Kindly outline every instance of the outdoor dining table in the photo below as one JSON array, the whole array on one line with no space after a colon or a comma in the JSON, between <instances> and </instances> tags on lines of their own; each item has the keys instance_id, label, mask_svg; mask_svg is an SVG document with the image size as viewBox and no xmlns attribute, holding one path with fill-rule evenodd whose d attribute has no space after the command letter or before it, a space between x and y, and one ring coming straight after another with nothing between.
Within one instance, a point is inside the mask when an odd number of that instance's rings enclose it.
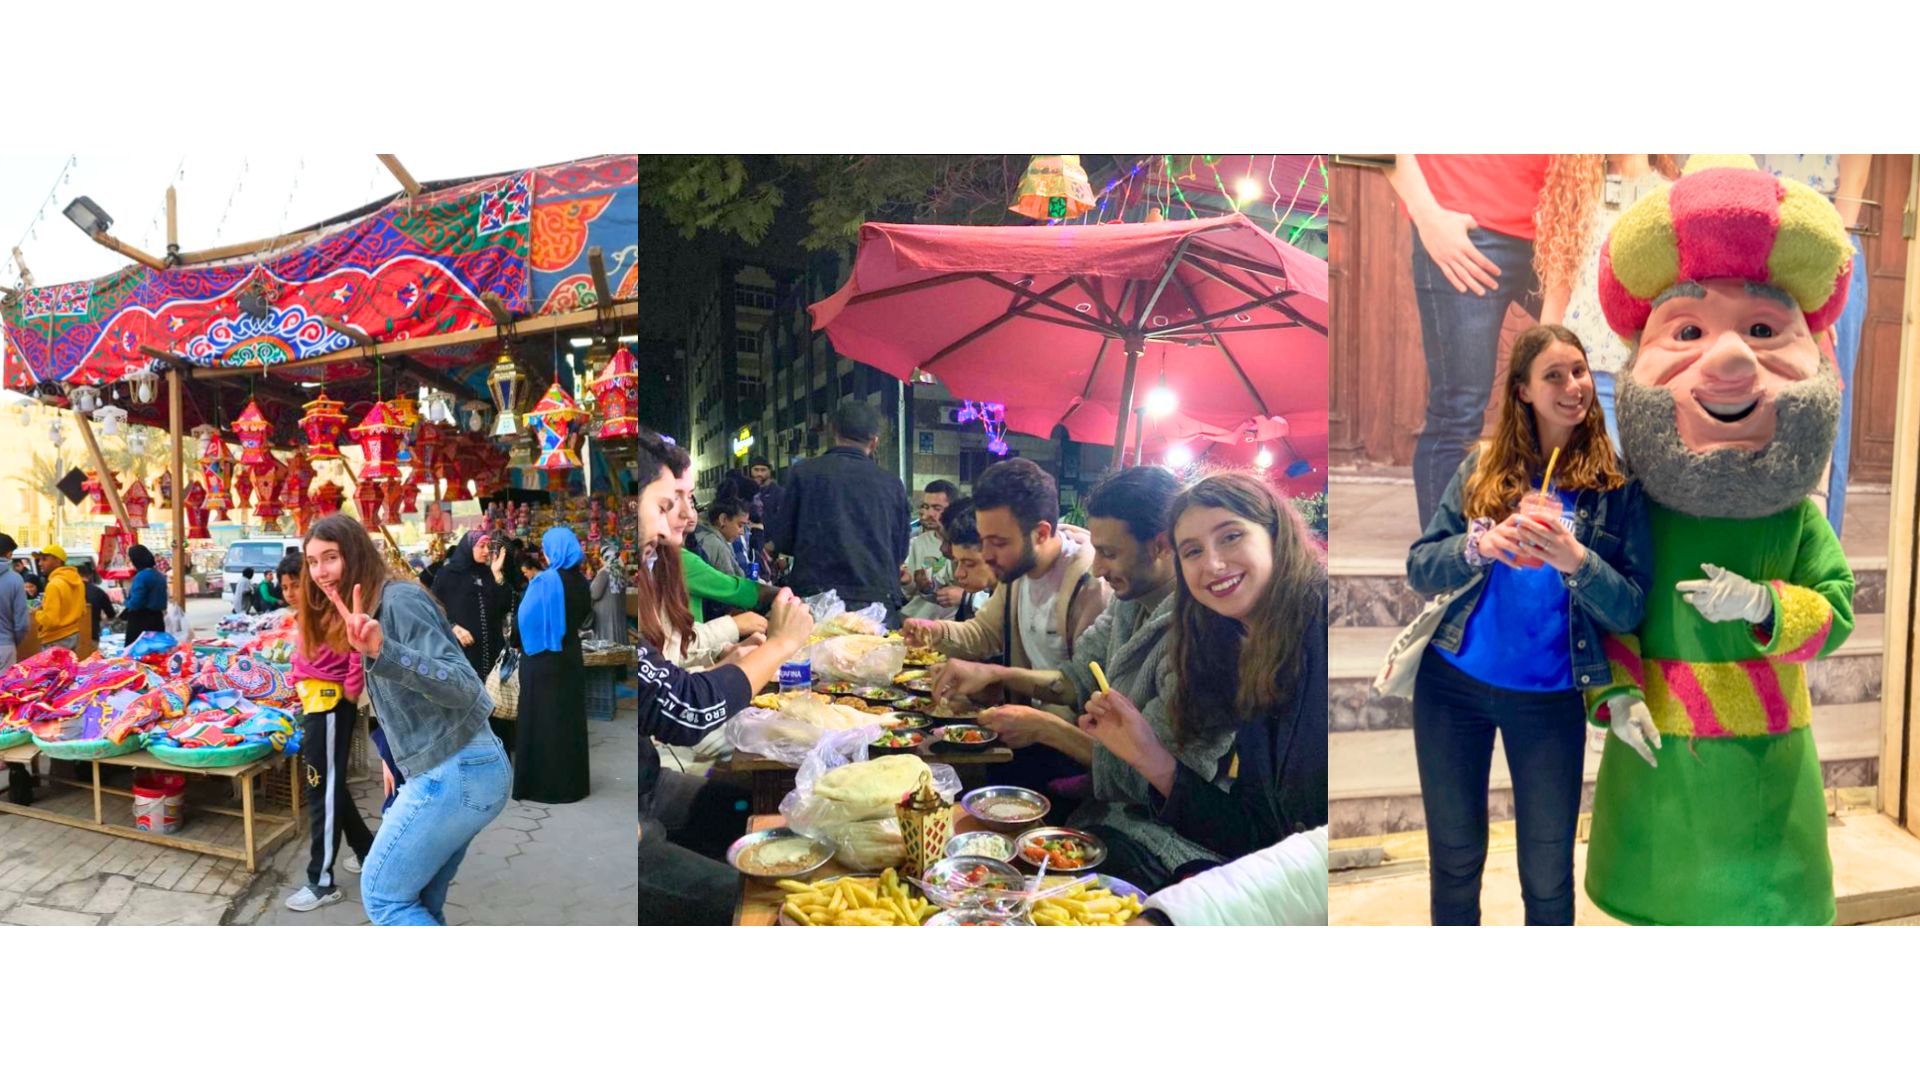
<instances>
[{"instance_id":1,"label":"outdoor dining table","mask_svg":"<svg viewBox=\"0 0 1920 1080\"><path fill-rule=\"evenodd\" d=\"M774 879L756 878L742 875L742 886L736 908L734 923L741 926L778 926L781 910L787 894L778 888ZM842 874L877 877L881 871L854 871L845 868L835 859L829 861L819 869L796 880L815 880ZM988 828L957 804L953 809L953 835L958 835ZM755 815L749 818L748 832L785 826L785 816L776 813ZM1019 831L1002 828L991 830L1011 835L1030 826L1021 826Z\"/></svg>"}]
</instances>

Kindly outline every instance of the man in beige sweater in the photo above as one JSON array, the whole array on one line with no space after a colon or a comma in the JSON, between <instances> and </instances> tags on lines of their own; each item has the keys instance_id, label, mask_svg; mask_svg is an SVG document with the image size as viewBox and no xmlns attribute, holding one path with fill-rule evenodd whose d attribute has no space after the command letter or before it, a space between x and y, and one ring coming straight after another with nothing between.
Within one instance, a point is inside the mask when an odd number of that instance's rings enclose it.
<instances>
[{"instance_id":1,"label":"man in beige sweater","mask_svg":"<svg viewBox=\"0 0 1920 1080\"><path fill-rule=\"evenodd\" d=\"M909 643L937 648L951 656L1043 671L1059 671L1072 656L1074 643L1107 606L1111 594L1107 584L1092 573L1095 551L1086 530L1058 523L1058 492L1053 478L1032 461L1017 458L995 464L983 473L974 487L974 509L984 558L999 582L985 606L968 622L909 619L902 630Z\"/></svg>"}]
</instances>

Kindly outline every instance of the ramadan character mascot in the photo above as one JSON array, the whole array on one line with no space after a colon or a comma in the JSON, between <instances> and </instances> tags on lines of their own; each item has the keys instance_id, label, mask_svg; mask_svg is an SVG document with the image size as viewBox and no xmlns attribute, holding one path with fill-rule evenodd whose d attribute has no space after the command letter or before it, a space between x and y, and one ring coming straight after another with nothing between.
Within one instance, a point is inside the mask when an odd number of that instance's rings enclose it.
<instances>
[{"instance_id":1,"label":"ramadan character mascot","mask_svg":"<svg viewBox=\"0 0 1920 1080\"><path fill-rule=\"evenodd\" d=\"M1618 391L1618 426L1628 468L1645 490L1654 547L1653 581L1640 634L1608 642L1614 682L1588 695L1595 722L1610 727L1596 786L1585 885L1591 900L1616 919L1643 924L1826 924L1836 915L1822 771L1813 736L1805 663L1839 649L1852 631L1854 580L1838 539L1810 495L1819 489L1835 439L1841 394L1834 361L1820 343L1845 303L1852 248L1835 208L1811 188L1758 171L1749 157L1695 156L1681 179L1642 198L1620 217L1600 253L1600 299L1610 326L1635 346Z\"/></svg>"}]
</instances>

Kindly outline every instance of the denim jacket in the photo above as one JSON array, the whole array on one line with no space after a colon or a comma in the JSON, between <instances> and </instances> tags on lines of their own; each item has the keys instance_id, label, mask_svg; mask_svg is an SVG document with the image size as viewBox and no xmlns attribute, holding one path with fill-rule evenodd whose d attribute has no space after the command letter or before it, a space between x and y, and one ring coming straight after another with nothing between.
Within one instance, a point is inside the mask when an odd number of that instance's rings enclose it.
<instances>
[{"instance_id":1,"label":"denim jacket","mask_svg":"<svg viewBox=\"0 0 1920 1080\"><path fill-rule=\"evenodd\" d=\"M1570 596L1569 641L1574 688L1582 691L1609 683L1611 676L1603 644L1608 633L1633 633L1641 622L1652 575L1652 541L1639 481L1631 479L1625 486L1608 492L1583 491L1576 493L1574 536L1588 551L1576 572L1562 575ZM1462 511L1462 490L1477 461L1478 452L1470 454L1453 477L1424 535L1411 546L1407 563L1408 585L1427 597L1470 585L1451 605L1432 639L1432 645L1457 654L1469 619L1485 588L1485 570L1468 565L1465 556L1469 524Z\"/></svg>"},{"instance_id":2,"label":"denim jacket","mask_svg":"<svg viewBox=\"0 0 1920 1080\"><path fill-rule=\"evenodd\" d=\"M373 613L384 634L380 654L365 665L366 688L394 758L406 778L438 766L474 738L487 725L494 703L454 637L446 614L424 588L409 582L389 580L382 589L379 605Z\"/></svg>"}]
</instances>

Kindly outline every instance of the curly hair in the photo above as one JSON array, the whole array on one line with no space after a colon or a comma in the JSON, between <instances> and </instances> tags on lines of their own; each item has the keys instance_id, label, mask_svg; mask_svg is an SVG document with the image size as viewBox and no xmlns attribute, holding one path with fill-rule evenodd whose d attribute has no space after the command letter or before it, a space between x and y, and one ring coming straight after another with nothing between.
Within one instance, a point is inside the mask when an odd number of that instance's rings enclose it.
<instances>
[{"instance_id":1,"label":"curly hair","mask_svg":"<svg viewBox=\"0 0 1920 1080\"><path fill-rule=\"evenodd\" d=\"M1574 332L1555 323L1530 327L1517 336L1510 353L1508 374L1502 394L1502 408L1493 436L1482 445L1475 468L1462 487L1462 506L1465 517L1501 519L1516 505L1545 467L1533 409L1519 398L1519 390L1530 381L1533 362L1553 343L1570 345L1586 358L1586 349ZM1611 491L1626 483L1605 428L1604 414L1596 398L1590 398L1586 417L1572 433L1555 471L1556 489Z\"/></svg>"},{"instance_id":2,"label":"curly hair","mask_svg":"<svg viewBox=\"0 0 1920 1080\"><path fill-rule=\"evenodd\" d=\"M1543 291L1552 292L1556 286L1570 288L1576 280L1604 190L1609 156L1593 154L1558 154L1551 157L1535 212L1536 234L1532 259ZM1674 155L1648 155L1650 168L1670 180L1680 175Z\"/></svg>"}]
</instances>

